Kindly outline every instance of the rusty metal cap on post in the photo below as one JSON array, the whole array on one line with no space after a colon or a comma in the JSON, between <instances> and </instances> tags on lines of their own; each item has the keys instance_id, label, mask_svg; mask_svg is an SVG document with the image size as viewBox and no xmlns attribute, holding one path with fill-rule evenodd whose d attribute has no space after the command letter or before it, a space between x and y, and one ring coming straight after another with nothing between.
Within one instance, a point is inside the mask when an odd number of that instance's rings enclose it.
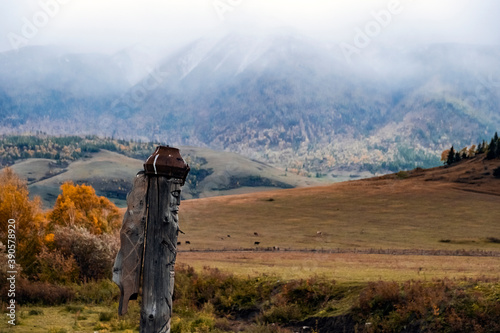
<instances>
[{"instance_id":1,"label":"rusty metal cap on post","mask_svg":"<svg viewBox=\"0 0 500 333\"><path fill-rule=\"evenodd\" d=\"M180 154L179 149L167 146L158 146L155 151L146 161L144 165L145 173L148 175L152 175L165 176L165 177L182 179L182 184L183 186L190 169L189 165L184 160Z\"/></svg>"}]
</instances>

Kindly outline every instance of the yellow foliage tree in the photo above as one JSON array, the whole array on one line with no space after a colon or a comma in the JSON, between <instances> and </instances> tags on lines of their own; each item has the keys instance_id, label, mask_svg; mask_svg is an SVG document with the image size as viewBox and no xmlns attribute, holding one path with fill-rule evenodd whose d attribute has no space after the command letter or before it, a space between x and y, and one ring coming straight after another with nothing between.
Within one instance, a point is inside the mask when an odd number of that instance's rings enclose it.
<instances>
[{"instance_id":1,"label":"yellow foliage tree","mask_svg":"<svg viewBox=\"0 0 500 333\"><path fill-rule=\"evenodd\" d=\"M34 200L30 200L26 182L22 180L9 168L4 168L0 173L0 235L2 240L7 239L9 220L15 220L16 262L22 266L25 274L29 276L35 273L36 269L36 256L39 252L42 246L45 222L41 201L37 196Z\"/></svg>"},{"instance_id":2,"label":"yellow foliage tree","mask_svg":"<svg viewBox=\"0 0 500 333\"><path fill-rule=\"evenodd\" d=\"M84 184L80 185L75 185L71 182L65 182L61 187L62 192L57 199L54 208L49 214L49 218L51 225L72 226L78 226L83 227L95 234L101 234L110 232L118 227L120 216L117 207L110 201L106 198L97 196L93 187Z\"/></svg>"},{"instance_id":3,"label":"yellow foliage tree","mask_svg":"<svg viewBox=\"0 0 500 333\"><path fill-rule=\"evenodd\" d=\"M477 149L476 145L472 145L468 150L468 157L474 157L476 154L476 149Z\"/></svg>"},{"instance_id":4,"label":"yellow foliage tree","mask_svg":"<svg viewBox=\"0 0 500 333\"><path fill-rule=\"evenodd\" d=\"M445 162L447 161L450 150L451 149L447 149L443 151L441 155L441 161Z\"/></svg>"}]
</instances>

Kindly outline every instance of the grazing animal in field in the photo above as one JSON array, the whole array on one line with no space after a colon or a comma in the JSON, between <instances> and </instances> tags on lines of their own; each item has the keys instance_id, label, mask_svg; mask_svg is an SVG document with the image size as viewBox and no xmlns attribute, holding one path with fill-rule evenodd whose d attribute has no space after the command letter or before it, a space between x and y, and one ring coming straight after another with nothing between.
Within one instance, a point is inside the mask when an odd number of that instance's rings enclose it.
<instances>
[{"instance_id":1,"label":"grazing animal in field","mask_svg":"<svg viewBox=\"0 0 500 333\"><path fill-rule=\"evenodd\" d=\"M260 235L256 232L254 232L254 236L258 236Z\"/></svg>"},{"instance_id":2,"label":"grazing animal in field","mask_svg":"<svg viewBox=\"0 0 500 333\"><path fill-rule=\"evenodd\" d=\"M259 245L261 243L259 242L254 242L254 245Z\"/></svg>"},{"instance_id":3,"label":"grazing animal in field","mask_svg":"<svg viewBox=\"0 0 500 333\"><path fill-rule=\"evenodd\" d=\"M185 244L191 244L190 241L185 241Z\"/></svg>"},{"instance_id":4,"label":"grazing animal in field","mask_svg":"<svg viewBox=\"0 0 500 333\"><path fill-rule=\"evenodd\" d=\"M230 238L232 236L228 234L227 237Z\"/></svg>"},{"instance_id":5,"label":"grazing animal in field","mask_svg":"<svg viewBox=\"0 0 500 333\"><path fill-rule=\"evenodd\" d=\"M317 231L317 235L319 236L323 234L322 233L321 231Z\"/></svg>"}]
</instances>

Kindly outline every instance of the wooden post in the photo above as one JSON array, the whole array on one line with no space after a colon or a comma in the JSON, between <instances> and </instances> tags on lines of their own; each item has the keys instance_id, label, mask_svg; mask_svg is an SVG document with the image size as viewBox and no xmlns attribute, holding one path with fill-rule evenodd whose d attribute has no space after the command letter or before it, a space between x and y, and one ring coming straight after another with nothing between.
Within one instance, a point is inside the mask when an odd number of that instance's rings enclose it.
<instances>
[{"instance_id":1,"label":"wooden post","mask_svg":"<svg viewBox=\"0 0 500 333\"><path fill-rule=\"evenodd\" d=\"M175 179L170 180L162 176L149 178L148 202L149 206L147 225L144 270L141 318L141 332L147 333L152 332L170 332L170 320L172 312L172 298L174 286L174 267L176 258L178 226L177 213L180 202L180 194L181 180Z\"/></svg>"},{"instance_id":2,"label":"wooden post","mask_svg":"<svg viewBox=\"0 0 500 333\"><path fill-rule=\"evenodd\" d=\"M178 149L171 147L158 146L156 150L146 161L144 165L147 188L144 199L146 204L145 226L142 230L145 240L142 273L143 277L142 286L142 302L140 328L140 333L159 333L170 332L170 321L172 313L172 300L174 285L174 271L177 249L177 238L179 230L178 213L180 202L181 187L184 183L190 168L182 158ZM135 287L123 288L125 284L123 280L124 272L132 271L137 274L131 267L126 267L125 253L132 253L133 260L129 258L128 262L134 263L138 262L137 256L142 256L137 249L141 244L134 247L129 244L128 248L133 247L135 251L123 250L124 245L127 246L129 237L123 237L123 233L127 230L124 217L124 225L121 232L121 248L116 260L114 270L114 281L119 285L122 292L119 310L120 314L125 313L127 308L124 302L128 302L128 296ZM141 279L137 275L133 275L134 278ZM140 226L135 229L140 230Z\"/></svg>"}]
</instances>

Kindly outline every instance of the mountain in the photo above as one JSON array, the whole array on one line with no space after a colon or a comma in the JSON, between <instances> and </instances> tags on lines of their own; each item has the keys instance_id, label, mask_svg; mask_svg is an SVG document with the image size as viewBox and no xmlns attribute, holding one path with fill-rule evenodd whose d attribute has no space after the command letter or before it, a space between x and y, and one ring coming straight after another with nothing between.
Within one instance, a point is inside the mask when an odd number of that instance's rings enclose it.
<instances>
[{"instance_id":1,"label":"mountain","mask_svg":"<svg viewBox=\"0 0 500 333\"><path fill-rule=\"evenodd\" d=\"M28 47L15 51L9 52L2 57L0 63L0 105L2 109L1 120L3 125L17 126L30 122L36 123L41 120L45 122L62 120L72 124L77 121L83 122L98 115L121 92L130 87L119 67L107 56L95 54L72 54L57 47Z\"/></svg>"},{"instance_id":2,"label":"mountain","mask_svg":"<svg viewBox=\"0 0 500 333\"><path fill-rule=\"evenodd\" d=\"M70 181L74 183L91 185L95 189L97 194L108 197L120 206L124 206L127 194L131 191L134 177L139 171L143 170L144 159L131 158L119 153L102 149L97 152L89 154L80 160L62 162L50 159L34 158L19 160L10 167L20 176L27 180L30 194L40 196L46 207L52 207L57 197L60 193L60 186L65 182ZM180 147L182 155L190 165L191 169L182 192L182 198L187 199L263 191L267 190L300 187L321 184L318 179L289 174L264 163L246 158L237 154L226 152L218 152L208 149L189 147Z\"/></svg>"},{"instance_id":3,"label":"mountain","mask_svg":"<svg viewBox=\"0 0 500 333\"><path fill-rule=\"evenodd\" d=\"M362 55L349 64L336 44L328 44L285 31L275 33L252 35L232 34L219 38L203 38L167 56L154 67L138 64L149 63L141 53L124 50L114 55L82 55L38 48L21 49L18 54L3 54L0 66L0 106L2 110L0 128L2 132L25 131L41 131L53 134L91 134L147 140L166 141L173 145L189 145L231 151L289 169L333 176L362 171L377 173L438 165L441 151L455 143L465 146L489 136L500 127L500 93L496 70L500 57L500 47L448 44L390 47L374 45L360 51ZM146 67L139 81L141 65Z\"/></svg>"}]
</instances>

